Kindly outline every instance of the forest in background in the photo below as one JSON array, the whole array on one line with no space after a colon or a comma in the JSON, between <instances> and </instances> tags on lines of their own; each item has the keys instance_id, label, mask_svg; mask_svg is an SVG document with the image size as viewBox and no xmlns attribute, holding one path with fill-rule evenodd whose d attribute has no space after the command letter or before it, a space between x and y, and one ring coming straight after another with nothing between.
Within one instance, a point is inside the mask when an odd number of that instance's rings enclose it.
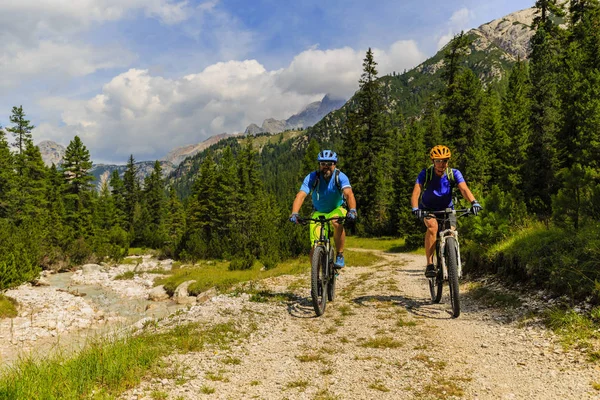
<instances>
[{"instance_id":1,"label":"forest in background","mask_svg":"<svg viewBox=\"0 0 600 400\"><path fill-rule=\"evenodd\" d=\"M332 148L340 155L340 167L349 177L357 200L359 219L352 233L364 236L400 236L406 238L407 248L422 245L423 229L410 213L409 200L416 176L428 163L428 148L443 143L452 149L451 166L460 170L485 211L477 218L468 218L460 225L466 270L471 273L494 273L510 279L530 282L576 298L597 298L600 260L599 222L600 218L600 6L599 0L573 0L562 5L555 0L537 1L529 60L516 62L507 77L486 86L468 61L472 37L461 32L444 49L443 85L414 96L411 104L394 97L393 87L404 84L404 75L378 77L377 63L371 50L366 53L358 91L346 105L295 137L283 141L283 135L256 146L263 136L225 139L193 158L187 171L178 170L164 180L159 162L144 182L137 181L133 154L123 177L116 173L97 190L92 184L90 154L77 135L68 145L62 166L46 168L32 139L34 128L21 107L13 107L9 125L0 136L0 288L7 288L36 277L41 268L62 268L83 263L123 257L130 246L159 249L163 256L186 260L215 258L231 260L231 269L247 269L257 260L270 269L283 259L307 252L309 245L306 230L287 223L291 202L304 176L316 168L316 155L320 149ZM302 212L311 212L309 203Z\"/></svg>"}]
</instances>

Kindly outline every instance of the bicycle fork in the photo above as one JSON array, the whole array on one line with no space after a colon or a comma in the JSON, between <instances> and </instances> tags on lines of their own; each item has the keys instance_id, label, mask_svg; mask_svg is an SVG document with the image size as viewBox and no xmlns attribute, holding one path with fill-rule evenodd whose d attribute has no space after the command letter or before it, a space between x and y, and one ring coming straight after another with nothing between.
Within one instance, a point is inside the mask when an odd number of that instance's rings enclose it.
<instances>
[{"instance_id":1,"label":"bicycle fork","mask_svg":"<svg viewBox=\"0 0 600 400\"><path fill-rule=\"evenodd\" d=\"M448 272L444 255L446 240L447 236L452 236L455 240L456 244L458 277L462 279L462 265L460 255L459 243L458 236L458 231L450 229L446 229L446 230L439 232L440 248L440 256L443 274L443 279L446 280L448 279Z\"/></svg>"}]
</instances>

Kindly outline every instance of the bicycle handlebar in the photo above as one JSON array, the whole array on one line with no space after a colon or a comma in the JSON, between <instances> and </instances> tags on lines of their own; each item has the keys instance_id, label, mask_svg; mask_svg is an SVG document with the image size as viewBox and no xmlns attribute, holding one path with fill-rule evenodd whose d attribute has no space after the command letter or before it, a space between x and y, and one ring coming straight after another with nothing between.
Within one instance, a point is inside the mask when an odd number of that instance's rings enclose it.
<instances>
[{"instance_id":1,"label":"bicycle handlebar","mask_svg":"<svg viewBox=\"0 0 600 400\"><path fill-rule=\"evenodd\" d=\"M455 210L453 209L449 211L448 209L444 210L436 211L424 211L426 215L423 217L427 219L428 215L442 215L446 216L450 214L456 214L458 218L467 215L473 214L471 208L467 208L465 209L461 209ZM432 218L431 216L428 218Z\"/></svg>"},{"instance_id":2,"label":"bicycle handlebar","mask_svg":"<svg viewBox=\"0 0 600 400\"><path fill-rule=\"evenodd\" d=\"M299 223L300 223L304 225L311 221L319 223L324 223L322 224L335 220L337 220L337 222L341 223L345 222L346 218L347 217L340 216L336 216L329 218L320 218L304 217L300 217L299 215L298 219Z\"/></svg>"}]
</instances>

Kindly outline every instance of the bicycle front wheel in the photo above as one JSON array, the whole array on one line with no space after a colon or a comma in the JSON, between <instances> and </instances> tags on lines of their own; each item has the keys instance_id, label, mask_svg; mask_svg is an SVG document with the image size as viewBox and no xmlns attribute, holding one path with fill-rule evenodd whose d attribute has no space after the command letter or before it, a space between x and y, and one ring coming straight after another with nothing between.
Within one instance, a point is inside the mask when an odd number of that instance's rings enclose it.
<instances>
[{"instance_id":1,"label":"bicycle front wheel","mask_svg":"<svg viewBox=\"0 0 600 400\"><path fill-rule=\"evenodd\" d=\"M329 269L328 267L329 278L327 288L327 293L328 301L334 301L335 297L336 278L336 274L333 261L334 259L334 253L333 249L330 249L329 258Z\"/></svg>"},{"instance_id":2,"label":"bicycle front wheel","mask_svg":"<svg viewBox=\"0 0 600 400\"><path fill-rule=\"evenodd\" d=\"M439 255L439 242L436 246L436 251L434 260L434 264L437 268L436 277L432 278L428 278L431 298L432 302L436 304L440 302L442 296L443 286L443 273L441 265Z\"/></svg>"},{"instance_id":3,"label":"bicycle front wheel","mask_svg":"<svg viewBox=\"0 0 600 400\"><path fill-rule=\"evenodd\" d=\"M458 248L456 240L452 237L448 237L446 240L445 250L446 262L448 270L449 290L452 309L452 317L457 318L460 314L459 284L458 277Z\"/></svg>"},{"instance_id":4,"label":"bicycle front wheel","mask_svg":"<svg viewBox=\"0 0 600 400\"><path fill-rule=\"evenodd\" d=\"M327 299L327 278L324 274L326 267L325 263L326 255L326 249L322 246L317 246L314 250L311 265L311 294L313 306L317 316L321 316L325 311Z\"/></svg>"}]
</instances>

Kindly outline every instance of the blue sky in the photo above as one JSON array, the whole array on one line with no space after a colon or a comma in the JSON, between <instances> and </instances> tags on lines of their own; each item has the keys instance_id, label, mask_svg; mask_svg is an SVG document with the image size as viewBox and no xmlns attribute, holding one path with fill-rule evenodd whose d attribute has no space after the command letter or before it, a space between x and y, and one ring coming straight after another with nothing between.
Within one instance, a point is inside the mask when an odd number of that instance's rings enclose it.
<instances>
[{"instance_id":1,"label":"blue sky","mask_svg":"<svg viewBox=\"0 0 600 400\"><path fill-rule=\"evenodd\" d=\"M65 146L78 134L90 151L93 161L125 163L130 153L137 160L158 160L175 147L201 142L213 134L242 132L249 123L261 124L267 118L285 119L328 92L348 99L357 88L365 51L371 46L381 74L412 68L434 54L457 32L470 29L513 12L533 6L534 0L445 1L383 0L366 1L340 0L321 1L231 0L188 1L172 0L22 0L0 3L0 125L10 127L9 116L13 105L21 105L36 128L33 132L34 141L53 140Z\"/></svg>"}]
</instances>

